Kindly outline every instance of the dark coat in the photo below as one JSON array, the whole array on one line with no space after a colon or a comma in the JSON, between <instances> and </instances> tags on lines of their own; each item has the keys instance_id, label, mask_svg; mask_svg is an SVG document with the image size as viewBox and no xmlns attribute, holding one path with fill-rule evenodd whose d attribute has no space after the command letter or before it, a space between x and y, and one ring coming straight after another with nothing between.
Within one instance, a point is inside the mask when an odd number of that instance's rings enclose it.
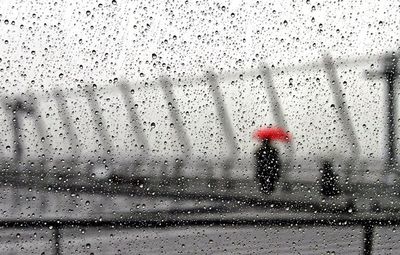
<instances>
[{"instance_id":1,"label":"dark coat","mask_svg":"<svg viewBox=\"0 0 400 255\"><path fill-rule=\"evenodd\" d=\"M274 191L275 182L279 180L280 176L281 168L281 163L278 150L267 140L265 140L255 153L256 167L256 179L259 181L261 190L268 193Z\"/></svg>"},{"instance_id":2,"label":"dark coat","mask_svg":"<svg viewBox=\"0 0 400 255\"><path fill-rule=\"evenodd\" d=\"M321 175L321 191L322 195L329 197L330 196L335 196L340 194L341 192L338 181L338 175L334 173L333 165L328 161L324 161L323 164L322 168L320 169Z\"/></svg>"}]
</instances>

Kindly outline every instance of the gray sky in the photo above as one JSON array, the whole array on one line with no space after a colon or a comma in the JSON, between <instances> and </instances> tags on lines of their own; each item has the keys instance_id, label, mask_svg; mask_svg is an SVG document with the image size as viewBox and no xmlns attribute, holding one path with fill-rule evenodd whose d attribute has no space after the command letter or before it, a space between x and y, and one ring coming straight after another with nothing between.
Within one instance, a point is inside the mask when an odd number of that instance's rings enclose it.
<instances>
[{"instance_id":1,"label":"gray sky","mask_svg":"<svg viewBox=\"0 0 400 255\"><path fill-rule=\"evenodd\" d=\"M40 93L55 88L71 89L79 93L81 86L93 84L116 97L115 84L108 82L118 78L126 78L135 84L135 101L142 116L148 137L155 154L173 154L179 150L164 101L157 80L160 75L170 75L177 84L178 77L185 80L175 91L196 155L206 152L211 156L219 156L224 150L223 137L213 115L213 103L205 85L198 84L205 70L213 69L218 73L234 73L233 78L221 78L221 85L243 157L254 148L255 142L251 140L251 132L259 126L273 122L263 84L254 76L246 75L263 63L281 68L317 61L328 51L335 60L361 57L369 60L351 65L339 65L338 71L344 87L364 156L381 157L384 148L383 135L384 84L381 80L367 81L363 71L380 67L375 56L399 48L399 6L390 1L271 1L218 1L212 2L190 1L145 3L117 0L115 5L112 1L39 1L27 4L16 1L4 1L0 19L0 46L2 94L7 95L29 90ZM349 154L340 129L324 71L322 67L300 70L273 71L274 79L290 130L294 133L298 157L309 157L319 154ZM114 144L119 146L116 150L129 151L131 147L125 112L120 97L108 99L106 95L101 101L110 125L110 132L115 135ZM75 107L74 118L78 117L79 134L90 152L95 146L92 141L95 135L91 127L90 116L82 98L69 99L69 105ZM53 143L65 148L62 137L57 135L61 129L51 98L41 97L43 115L50 113L46 120L54 134ZM150 129L151 122L156 123L156 128ZM241 73L245 74L243 80L238 78Z\"/></svg>"}]
</instances>

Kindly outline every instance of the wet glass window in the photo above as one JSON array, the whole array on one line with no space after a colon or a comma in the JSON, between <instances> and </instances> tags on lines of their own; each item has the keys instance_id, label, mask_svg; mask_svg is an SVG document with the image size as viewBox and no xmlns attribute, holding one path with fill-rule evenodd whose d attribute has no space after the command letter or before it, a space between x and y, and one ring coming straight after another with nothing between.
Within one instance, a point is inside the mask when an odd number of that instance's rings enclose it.
<instances>
[{"instance_id":1,"label":"wet glass window","mask_svg":"<svg viewBox=\"0 0 400 255\"><path fill-rule=\"evenodd\" d=\"M53 1L10 1L1 2L0 15L0 191L0 254L333 254L398 254L400 197L399 160L399 20L400 4L390 1L262 1L193 1L141 2L125 0Z\"/></svg>"}]
</instances>

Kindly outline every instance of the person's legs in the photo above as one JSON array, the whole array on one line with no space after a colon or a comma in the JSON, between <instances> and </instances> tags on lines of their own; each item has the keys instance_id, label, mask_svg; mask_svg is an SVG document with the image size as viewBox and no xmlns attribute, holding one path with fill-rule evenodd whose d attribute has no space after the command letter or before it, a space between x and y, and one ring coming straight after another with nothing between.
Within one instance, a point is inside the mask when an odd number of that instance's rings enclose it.
<instances>
[{"instance_id":1,"label":"person's legs","mask_svg":"<svg viewBox=\"0 0 400 255\"><path fill-rule=\"evenodd\" d=\"M269 194L273 192L275 187L275 183L274 178L272 178L269 176L262 176L264 177L260 178L260 188L263 193Z\"/></svg>"}]
</instances>

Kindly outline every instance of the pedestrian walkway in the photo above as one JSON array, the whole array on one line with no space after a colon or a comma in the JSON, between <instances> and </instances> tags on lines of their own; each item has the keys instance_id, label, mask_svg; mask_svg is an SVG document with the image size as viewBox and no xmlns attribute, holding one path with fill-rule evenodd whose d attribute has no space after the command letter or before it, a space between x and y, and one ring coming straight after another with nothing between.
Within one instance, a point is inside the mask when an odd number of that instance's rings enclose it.
<instances>
[{"instance_id":1,"label":"pedestrian walkway","mask_svg":"<svg viewBox=\"0 0 400 255\"><path fill-rule=\"evenodd\" d=\"M196 213L216 211L225 212L244 212L251 208L260 208L267 211L276 210L294 212L319 213L349 213L374 211L379 212L400 212L400 198L381 191L382 187L371 187L367 194L363 189L356 190L350 198L343 195L330 198L323 197L319 191L319 186L314 183L291 183L291 188L286 190L281 187L270 195L265 195L258 190L257 185L254 181L235 180L228 183L220 180L195 179L182 179L178 184L175 180L143 179L126 182L118 182L111 179L89 185L79 184L75 185L66 183L62 184L46 185L41 188L37 184L35 189L24 186L16 186L9 182L1 188L0 193L1 218L15 217L20 218L34 218L38 217L63 218L76 217L80 218L116 215L134 215L145 213L191 212Z\"/></svg>"}]
</instances>

